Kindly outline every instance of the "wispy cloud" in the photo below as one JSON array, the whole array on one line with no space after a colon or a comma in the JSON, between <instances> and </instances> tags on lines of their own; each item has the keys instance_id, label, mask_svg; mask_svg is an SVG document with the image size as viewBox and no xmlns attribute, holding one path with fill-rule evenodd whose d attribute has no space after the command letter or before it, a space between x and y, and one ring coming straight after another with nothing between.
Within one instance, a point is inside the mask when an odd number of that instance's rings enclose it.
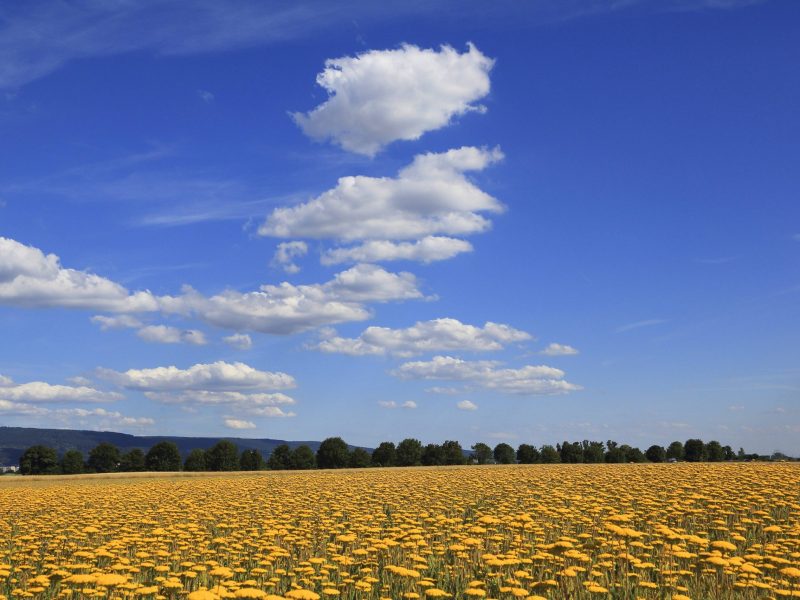
<instances>
[{"instance_id":1,"label":"wispy cloud","mask_svg":"<svg viewBox=\"0 0 800 600\"><path fill-rule=\"evenodd\" d=\"M614 333L621 333L641 328L659 325L668 322L664 319L649 319L630 323L621 326L616 329Z\"/></svg>"}]
</instances>

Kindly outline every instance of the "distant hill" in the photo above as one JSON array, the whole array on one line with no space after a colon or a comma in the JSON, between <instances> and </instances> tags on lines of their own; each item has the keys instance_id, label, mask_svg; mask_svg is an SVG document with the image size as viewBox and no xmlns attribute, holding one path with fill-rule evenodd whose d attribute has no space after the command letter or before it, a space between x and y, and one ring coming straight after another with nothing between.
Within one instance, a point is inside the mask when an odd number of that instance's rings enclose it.
<instances>
[{"instance_id":1,"label":"distant hill","mask_svg":"<svg viewBox=\"0 0 800 600\"><path fill-rule=\"evenodd\" d=\"M266 459L276 446L286 444L292 448L305 444L317 451L320 441L291 441L271 439L255 439L228 437L138 436L116 432L61 429L46 429L0 426L0 465L16 465L25 449L31 446L40 444L55 448L59 456L69 449L77 449L87 456L89 451L103 441L112 443L123 451L138 448L146 452L153 445L162 441L169 441L175 443L183 457L196 448L207 449L222 439L230 440L238 446L240 451L246 449L258 449Z\"/></svg>"}]
</instances>

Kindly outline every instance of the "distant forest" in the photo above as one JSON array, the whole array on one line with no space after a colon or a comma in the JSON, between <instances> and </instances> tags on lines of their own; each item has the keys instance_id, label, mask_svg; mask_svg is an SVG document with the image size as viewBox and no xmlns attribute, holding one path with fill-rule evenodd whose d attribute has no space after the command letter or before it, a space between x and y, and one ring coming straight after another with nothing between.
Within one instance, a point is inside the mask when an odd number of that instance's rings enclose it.
<instances>
[{"instance_id":1,"label":"distant forest","mask_svg":"<svg viewBox=\"0 0 800 600\"><path fill-rule=\"evenodd\" d=\"M458 441L448 440L440 444L423 444L417 439L407 438L398 443L383 442L371 452L364 448L349 446L341 437L330 437L319 443L315 452L308 444L298 444L293 448L287 443L276 445L266 459L258 448L245 448L242 452L232 440L220 440L207 449L194 448L183 458L177 444L171 441L159 441L145 452L139 448L123 451L111 442L101 442L89 451L87 457L78 449L68 449L60 455L55 448L41 444L28 447L19 459L19 472L25 475L160 471L238 471L322 469L487 464L619 463L708 462L768 460L794 460L780 453L767 456L746 453L742 447L736 452L716 441L704 442L698 438L672 442L667 448L654 444L643 451L638 448L612 441L602 442L585 440L538 447L522 443L515 449L507 443L499 443L493 448L484 443L476 443L468 450L463 449Z\"/></svg>"}]
</instances>

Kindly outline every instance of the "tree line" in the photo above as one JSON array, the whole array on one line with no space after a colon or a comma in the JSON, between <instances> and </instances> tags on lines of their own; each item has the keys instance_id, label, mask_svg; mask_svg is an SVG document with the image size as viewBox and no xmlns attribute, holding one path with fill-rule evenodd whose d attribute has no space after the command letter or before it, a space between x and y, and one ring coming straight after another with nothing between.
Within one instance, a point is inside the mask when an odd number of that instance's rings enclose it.
<instances>
[{"instance_id":1,"label":"tree line","mask_svg":"<svg viewBox=\"0 0 800 600\"><path fill-rule=\"evenodd\" d=\"M42 445L28 447L19 459L21 474L67 474L154 471L233 471L288 470L451 465L475 464L599 463L655 462L678 461L698 462L705 461L761 460L771 458L748 453L741 448L736 452L716 441L704 442L699 439L672 442L667 448L653 444L643 452L638 448L612 441L602 442L585 440L538 447L523 443L515 449L507 443L499 443L493 448L482 442L476 443L466 452L456 440L424 445L417 439L407 438L398 443L382 442L371 453L362 448L351 449L341 437L332 437L324 440L315 453L307 444L292 449L286 444L278 445L266 460L258 449L246 449L240 452L235 443L223 439L208 449L193 449L183 460L176 444L166 441L158 442L148 450L134 449L124 452L111 443L103 442L94 447L85 458L79 450L68 450L59 458L55 449ZM776 453L771 459L788 459Z\"/></svg>"}]
</instances>

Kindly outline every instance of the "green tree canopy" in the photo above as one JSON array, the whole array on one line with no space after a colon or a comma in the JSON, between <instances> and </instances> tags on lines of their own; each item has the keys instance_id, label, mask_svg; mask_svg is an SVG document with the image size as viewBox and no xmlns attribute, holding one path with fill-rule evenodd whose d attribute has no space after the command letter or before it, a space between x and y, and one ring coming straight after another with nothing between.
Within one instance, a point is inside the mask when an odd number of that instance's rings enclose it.
<instances>
[{"instance_id":1,"label":"green tree canopy","mask_svg":"<svg viewBox=\"0 0 800 600\"><path fill-rule=\"evenodd\" d=\"M539 450L532 445L523 443L519 445L516 454L517 461L522 464L532 464L540 462L541 459Z\"/></svg>"},{"instance_id":2,"label":"green tree canopy","mask_svg":"<svg viewBox=\"0 0 800 600\"><path fill-rule=\"evenodd\" d=\"M651 445L645 453L647 459L651 462L658 463L665 462L666 458L666 452L664 448L658 445Z\"/></svg>"},{"instance_id":3,"label":"green tree canopy","mask_svg":"<svg viewBox=\"0 0 800 600\"><path fill-rule=\"evenodd\" d=\"M399 466L415 466L421 464L422 450L422 445L419 440L412 438L406 438L398 444L396 455L396 464Z\"/></svg>"},{"instance_id":4,"label":"green tree canopy","mask_svg":"<svg viewBox=\"0 0 800 600\"><path fill-rule=\"evenodd\" d=\"M316 458L312 449L307 445L304 444L297 447L292 451L290 456L291 468L299 470L306 470L316 468Z\"/></svg>"},{"instance_id":5,"label":"green tree canopy","mask_svg":"<svg viewBox=\"0 0 800 600\"><path fill-rule=\"evenodd\" d=\"M471 447L473 454L473 458L481 465L489 463L493 458L492 450L486 443L478 442Z\"/></svg>"},{"instance_id":6,"label":"green tree canopy","mask_svg":"<svg viewBox=\"0 0 800 600\"><path fill-rule=\"evenodd\" d=\"M206 451L206 465L208 470L213 471L236 471L239 466L239 455L238 448L234 443L229 440L221 440Z\"/></svg>"},{"instance_id":7,"label":"green tree canopy","mask_svg":"<svg viewBox=\"0 0 800 600\"><path fill-rule=\"evenodd\" d=\"M445 465L444 451L441 445L430 443L425 446L422 450L420 460L422 465L429 466Z\"/></svg>"},{"instance_id":8,"label":"green tree canopy","mask_svg":"<svg viewBox=\"0 0 800 600\"><path fill-rule=\"evenodd\" d=\"M119 471L124 472L141 472L146 470L145 455L141 449L137 448L134 448L121 455L120 462Z\"/></svg>"},{"instance_id":9,"label":"green tree canopy","mask_svg":"<svg viewBox=\"0 0 800 600\"><path fill-rule=\"evenodd\" d=\"M383 442L373 451L371 459L373 465L380 467L390 467L395 465L397 460L397 451L394 442Z\"/></svg>"},{"instance_id":10,"label":"green tree canopy","mask_svg":"<svg viewBox=\"0 0 800 600\"><path fill-rule=\"evenodd\" d=\"M355 448L350 454L349 467L354 468L365 468L371 466L372 461L370 453L362 448Z\"/></svg>"},{"instance_id":11,"label":"green tree canopy","mask_svg":"<svg viewBox=\"0 0 800 600\"><path fill-rule=\"evenodd\" d=\"M454 440L446 440L442 445L442 450L444 458L444 464L449 465L463 465L466 461L462 448L459 442Z\"/></svg>"},{"instance_id":12,"label":"green tree canopy","mask_svg":"<svg viewBox=\"0 0 800 600\"><path fill-rule=\"evenodd\" d=\"M684 460L684 448L683 444L679 441L673 441L668 447L666 451L666 459Z\"/></svg>"},{"instance_id":13,"label":"green tree canopy","mask_svg":"<svg viewBox=\"0 0 800 600\"><path fill-rule=\"evenodd\" d=\"M705 460L705 445L701 439L689 439L684 444L684 457L687 462L700 462Z\"/></svg>"},{"instance_id":14,"label":"green tree canopy","mask_svg":"<svg viewBox=\"0 0 800 600\"><path fill-rule=\"evenodd\" d=\"M146 454L145 459L145 466L148 471L157 471L162 472L175 471L179 471L181 467L181 457L177 446L174 442L163 441L157 443L150 448Z\"/></svg>"},{"instance_id":15,"label":"green tree canopy","mask_svg":"<svg viewBox=\"0 0 800 600\"><path fill-rule=\"evenodd\" d=\"M286 444L281 444L274 448L267 461L267 467L271 470L287 470L293 468L292 461L292 457L290 447Z\"/></svg>"},{"instance_id":16,"label":"green tree canopy","mask_svg":"<svg viewBox=\"0 0 800 600\"><path fill-rule=\"evenodd\" d=\"M344 468L350 465L350 453L346 442L340 437L331 437L326 439L321 443L317 453L317 464L320 469L329 469Z\"/></svg>"},{"instance_id":17,"label":"green tree canopy","mask_svg":"<svg viewBox=\"0 0 800 600\"><path fill-rule=\"evenodd\" d=\"M207 470L206 459L206 451L200 448L196 448L191 450L184 463L184 471L199 472Z\"/></svg>"},{"instance_id":18,"label":"green tree canopy","mask_svg":"<svg viewBox=\"0 0 800 600\"><path fill-rule=\"evenodd\" d=\"M551 445L543 445L540 450L541 462L544 463L556 463L560 462L560 456L556 449Z\"/></svg>"},{"instance_id":19,"label":"green tree canopy","mask_svg":"<svg viewBox=\"0 0 800 600\"><path fill-rule=\"evenodd\" d=\"M495 461L499 464L511 464L515 462L516 456L514 449L508 443L498 443L493 450L493 454Z\"/></svg>"},{"instance_id":20,"label":"green tree canopy","mask_svg":"<svg viewBox=\"0 0 800 600\"><path fill-rule=\"evenodd\" d=\"M265 463L263 457L258 449L246 449L242 451L240 458L240 470L245 471L254 471L263 470Z\"/></svg>"},{"instance_id":21,"label":"green tree canopy","mask_svg":"<svg viewBox=\"0 0 800 600\"><path fill-rule=\"evenodd\" d=\"M725 452L721 444L717 440L713 440L708 442L705 446L705 450L706 460L713 462L720 462L725 460Z\"/></svg>"},{"instance_id":22,"label":"green tree canopy","mask_svg":"<svg viewBox=\"0 0 800 600\"><path fill-rule=\"evenodd\" d=\"M59 468L56 451L52 448L42 445L35 445L26 449L20 458L20 472L24 475L54 474L58 472Z\"/></svg>"},{"instance_id":23,"label":"green tree canopy","mask_svg":"<svg viewBox=\"0 0 800 600\"><path fill-rule=\"evenodd\" d=\"M89 452L87 465L90 470L100 473L114 472L118 470L121 458L119 449L113 444L106 442L102 442Z\"/></svg>"},{"instance_id":24,"label":"green tree canopy","mask_svg":"<svg viewBox=\"0 0 800 600\"><path fill-rule=\"evenodd\" d=\"M73 449L65 452L60 461L61 468L61 472L65 474L78 474L84 472L84 458L82 453L79 450Z\"/></svg>"}]
</instances>

